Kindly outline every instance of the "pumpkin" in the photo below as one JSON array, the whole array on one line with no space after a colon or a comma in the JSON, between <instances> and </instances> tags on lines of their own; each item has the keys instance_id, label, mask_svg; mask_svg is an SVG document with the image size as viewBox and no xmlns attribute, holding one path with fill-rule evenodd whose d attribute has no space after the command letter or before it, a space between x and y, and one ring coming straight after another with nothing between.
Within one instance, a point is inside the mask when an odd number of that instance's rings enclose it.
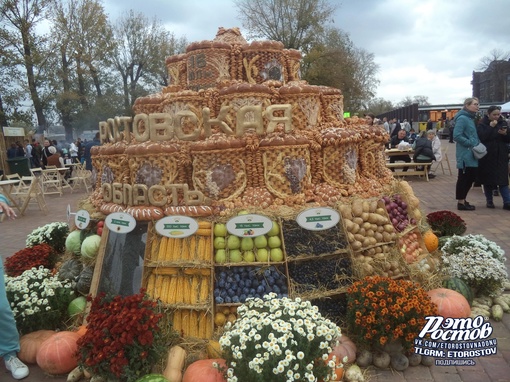
<instances>
[{"instance_id":1,"label":"pumpkin","mask_svg":"<svg viewBox=\"0 0 510 382\"><path fill-rule=\"evenodd\" d=\"M62 331L54 334L43 342L38 350L36 358L37 364L44 372L54 375L58 375L68 373L78 365L78 361L76 357L78 348L77 341L80 337L76 332L66 331Z\"/></svg>"},{"instance_id":2,"label":"pumpkin","mask_svg":"<svg viewBox=\"0 0 510 382\"><path fill-rule=\"evenodd\" d=\"M169 350L166 367L162 373L164 377L170 381L175 382L181 382L182 378L182 370L183 370L186 357L186 351L182 347L178 346L174 346Z\"/></svg>"},{"instance_id":3,"label":"pumpkin","mask_svg":"<svg viewBox=\"0 0 510 382\"><path fill-rule=\"evenodd\" d=\"M354 362L356 359L356 353L357 349L355 345L350 338L344 335L342 335L337 338L338 345L335 346L330 354L335 355L340 362L344 362L344 357L347 357L347 362L350 363Z\"/></svg>"},{"instance_id":4,"label":"pumpkin","mask_svg":"<svg viewBox=\"0 0 510 382\"><path fill-rule=\"evenodd\" d=\"M135 382L166 382L171 381L169 382L174 382L174 380L169 380L164 376L160 374L148 374L144 376L136 380L138 381Z\"/></svg>"},{"instance_id":5,"label":"pumpkin","mask_svg":"<svg viewBox=\"0 0 510 382\"><path fill-rule=\"evenodd\" d=\"M76 281L76 279L79 275L83 268L82 262L77 259L72 258L62 263L58 271L58 279L62 281L67 279L68 280Z\"/></svg>"},{"instance_id":6,"label":"pumpkin","mask_svg":"<svg viewBox=\"0 0 510 382\"><path fill-rule=\"evenodd\" d=\"M335 358L334 363L335 361L335 367L333 373L333 377L328 381L341 381L344 373L342 361L341 359ZM326 361L327 364L333 358L334 354L331 352Z\"/></svg>"},{"instance_id":7,"label":"pumpkin","mask_svg":"<svg viewBox=\"0 0 510 382\"><path fill-rule=\"evenodd\" d=\"M226 361L223 359L207 359L205 360L199 360L194 362L188 366L184 374L182 382L226 382L226 381L222 373L218 368L214 366L215 362L219 368L227 368Z\"/></svg>"},{"instance_id":8,"label":"pumpkin","mask_svg":"<svg viewBox=\"0 0 510 382\"><path fill-rule=\"evenodd\" d=\"M461 293L445 288L439 288L428 291L427 293L430 297L432 301L438 308L438 314L446 318L463 318L470 317L471 313L471 309L468 301Z\"/></svg>"},{"instance_id":9,"label":"pumpkin","mask_svg":"<svg viewBox=\"0 0 510 382\"><path fill-rule=\"evenodd\" d=\"M44 341L56 333L55 331L51 330L38 330L21 336L20 341L20 350L18 354L18 358L25 363L32 364L36 364L36 358L37 352Z\"/></svg>"},{"instance_id":10,"label":"pumpkin","mask_svg":"<svg viewBox=\"0 0 510 382\"><path fill-rule=\"evenodd\" d=\"M439 245L439 241L437 235L434 234L432 230L429 230L423 234L423 239L426 247L429 252L434 252L432 251L438 250L437 249Z\"/></svg>"},{"instance_id":11,"label":"pumpkin","mask_svg":"<svg viewBox=\"0 0 510 382\"><path fill-rule=\"evenodd\" d=\"M215 340L209 340L206 346L208 358L220 358L222 355L222 351L219 342Z\"/></svg>"}]
</instances>

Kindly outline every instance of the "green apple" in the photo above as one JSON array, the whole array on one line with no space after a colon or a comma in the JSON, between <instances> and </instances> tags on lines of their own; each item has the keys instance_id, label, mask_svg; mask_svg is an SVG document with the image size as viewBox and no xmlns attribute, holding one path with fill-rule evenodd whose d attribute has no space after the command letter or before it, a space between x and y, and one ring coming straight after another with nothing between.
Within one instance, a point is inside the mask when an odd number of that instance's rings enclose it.
<instances>
[{"instance_id":1,"label":"green apple","mask_svg":"<svg viewBox=\"0 0 510 382\"><path fill-rule=\"evenodd\" d=\"M280 249L282 248L274 248L270 250L270 255L271 261L275 262L279 262L283 261L283 251Z\"/></svg>"},{"instance_id":2,"label":"green apple","mask_svg":"<svg viewBox=\"0 0 510 382\"><path fill-rule=\"evenodd\" d=\"M276 221L272 221L272 226L267 235L271 237L271 236L275 236L279 234L280 233L280 229L279 225Z\"/></svg>"},{"instance_id":3,"label":"green apple","mask_svg":"<svg viewBox=\"0 0 510 382\"><path fill-rule=\"evenodd\" d=\"M227 234L227 229L225 224L217 223L216 223L213 230L214 236L219 237L225 237Z\"/></svg>"},{"instance_id":4,"label":"green apple","mask_svg":"<svg viewBox=\"0 0 510 382\"><path fill-rule=\"evenodd\" d=\"M243 259L241 252L239 249L233 249L229 251L229 262L241 262Z\"/></svg>"},{"instance_id":5,"label":"green apple","mask_svg":"<svg viewBox=\"0 0 510 382\"><path fill-rule=\"evenodd\" d=\"M219 236L214 239L214 248L217 249L225 249L226 247L226 242L224 237Z\"/></svg>"},{"instance_id":6,"label":"green apple","mask_svg":"<svg viewBox=\"0 0 510 382\"><path fill-rule=\"evenodd\" d=\"M227 237L227 248L231 250L234 249L239 249L240 247L241 242L240 238L234 235L231 235Z\"/></svg>"},{"instance_id":7,"label":"green apple","mask_svg":"<svg viewBox=\"0 0 510 382\"><path fill-rule=\"evenodd\" d=\"M239 216L242 215L246 215L250 213L246 210L240 210L237 215Z\"/></svg>"},{"instance_id":8,"label":"green apple","mask_svg":"<svg viewBox=\"0 0 510 382\"><path fill-rule=\"evenodd\" d=\"M250 250L248 251L243 252L243 260L246 262L254 262L255 260L255 255L253 251Z\"/></svg>"},{"instance_id":9,"label":"green apple","mask_svg":"<svg viewBox=\"0 0 510 382\"><path fill-rule=\"evenodd\" d=\"M279 237L280 236L270 236L268 242L268 246L271 248L280 248L281 246L281 241Z\"/></svg>"},{"instance_id":10,"label":"green apple","mask_svg":"<svg viewBox=\"0 0 510 382\"><path fill-rule=\"evenodd\" d=\"M259 249L257 249L256 254L256 258L258 262L267 262L269 258L269 253L267 249L263 248Z\"/></svg>"},{"instance_id":11,"label":"green apple","mask_svg":"<svg viewBox=\"0 0 510 382\"><path fill-rule=\"evenodd\" d=\"M225 263L226 261L226 253L225 249L217 249L215 253L214 260L217 263Z\"/></svg>"},{"instance_id":12,"label":"green apple","mask_svg":"<svg viewBox=\"0 0 510 382\"><path fill-rule=\"evenodd\" d=\"M263 235L255 237L254 242L254 244L257 249L262 248L266 248L268 244L267 239L265 235Z\"/></svg>"},{"instance_id":13,"label":"green apple","mask_svg":"<svg viewBox=\"0 0 510 382\"><path fill-rule=\"evenodd\" d=\"M254 247L254 243L252 238L250 237L243 237L241 240L241 250L244 251L249 251L253 249Z\"/></svg>"}]
</instances>

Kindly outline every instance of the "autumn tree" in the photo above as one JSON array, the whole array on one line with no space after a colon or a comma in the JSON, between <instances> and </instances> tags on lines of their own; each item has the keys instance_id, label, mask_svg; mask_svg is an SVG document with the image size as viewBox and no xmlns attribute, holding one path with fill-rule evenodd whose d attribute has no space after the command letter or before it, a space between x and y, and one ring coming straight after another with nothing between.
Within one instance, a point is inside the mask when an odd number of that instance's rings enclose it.
<instances>
[{"instance_id":1,"label":"autumn tree","mask_svg":"<svg viewBox=\"0 0 510 382\"><path fill-rule=\"evenodd\" d=\"M268 39L282 42L286 48L300 50L306 55L315 44L318 36L322 35L326 24L332 21L332 15L336 8L327 1L323 0L238 0L234 2L238 10L242 25L248 32L247 37L257 39Z\"/></svg>"},{"instance_id":2,"label":"autumn tree","mask_svg":"<svg viewBox=\"0 0 510 382\"><path fill-rule=\"evenodd\" d=\"M418 95L411 97L412 96L407 96L405 97L399 102L394 106L398 107L402 107L409 106L414 104L418 104L420 106L426 106L430 105L429 101L427 96L419 95Z\"/></svg>"},{"instance_id":3,"label":"autumn tree","mask_svg":"<svg viewBox=\"0 0 510 382\"><path fill-rule=\"evenodd\" d=\"M131 108L136 98L147 94L152 91L160 90L161 83L169 82L164 68L166 56L174 54L185 45L185 39L177 40L173 34L164 29L157 19L150 20L142 14L131 11L119 19L114 27L114 35L116 50L112 55L115 69L121 75L124 109L124 115L132 115Z\"/></svg>"},{"instance_id":4,"label":"autumn tree","mask_svg":"<svg viewBox=\"0 0 510 382\"><path fill-rule=\"evenodd\" d=\"M9 59L7 65L23 72L23 81L14 84L14 81L22 79L19 75L13 78L13 84L26 89L31 99L39 127L44 128L48 127L45 113L48 108L52 90L45 86L49 68L47 67L49 54L46 36L36 33L36 28L40 22L44 20L45 14L52 2L51 0L3 0L0 4L0 28L2 32L0 36L0 44L8 54L5 58Z\"/></svg>"}]
</instances>

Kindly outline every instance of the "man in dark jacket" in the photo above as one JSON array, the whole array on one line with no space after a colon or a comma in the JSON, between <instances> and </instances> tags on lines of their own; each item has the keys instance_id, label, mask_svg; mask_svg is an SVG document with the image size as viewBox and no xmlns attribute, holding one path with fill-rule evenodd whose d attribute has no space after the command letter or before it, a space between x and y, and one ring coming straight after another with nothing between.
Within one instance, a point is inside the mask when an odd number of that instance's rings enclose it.
<instances>
[{"instance_id":1,"label":"man in dark jacket","mask_svg":"<svg viewBox=\"0 0 510 382\"><path fill-rule=\"evenodd\" d=\"M101 144L100 140L100 136L99 132L97 132L93 140L87 143L84 148L85 167L87 171L88 170L92 171L92 168L91 155L90 151L93 146L97 146Z\"/></svg>"},{"instance_id":2,"label":"man in dark jacket","mask_svg":"<svg viewBox=\"0 0 510 382\"><path fill-rule=\"evenodd\" d=\"M391 148L397 148L398 144L402 142L408 142L407 134L405 130L399 130L399 131L396 135L392 136L390 143ZM406 154L401 154L403 155L394 155L390 156L390 163L394 163L397 161L403 161L407 163L411 163L411 160L410 156ZM407 171L409 167L403 167L403 171ZM394 171L393 167L390 171Z\"/></svg>"},{"instance_id":3,"label":"man in dark jacket","mask_svg":"<svg viewBox=\"0 0 510 382\"><path fill-rule=\"evenodd\" d=\"M435 132L432 130L428 130L425 135L423 132L420 137L415 142L413 145L414 150L413 161L416 163L429 163L436 160L435 156L433 152L432 141L435 136ZM436 175L430 174L427 176L430 178L434 178ZM429 171L431 166L428 166Z\"/></svg>"}]
</instances>

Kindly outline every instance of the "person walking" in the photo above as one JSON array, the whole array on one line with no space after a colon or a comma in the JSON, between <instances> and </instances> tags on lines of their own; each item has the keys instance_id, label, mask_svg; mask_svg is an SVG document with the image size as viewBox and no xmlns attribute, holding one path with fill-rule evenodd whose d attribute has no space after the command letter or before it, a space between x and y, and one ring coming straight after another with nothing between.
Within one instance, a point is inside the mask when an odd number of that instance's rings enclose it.
<instances>
[{"instance_id":1,"label":"person walking","mask_svg":"<svg viewBox=\"0 0 510 382\"><path fill-rule=\"evenodd\" d=\"M503 209L510 210L510 195L508 173L508 145L510 142L510 135L508 132L508 125L505 119L501 115L500 106L490 106L487 111L486 115L479 121L477 128L477 133L480 140L487 148L487 154L479 160L478 182L483 185L483 189L486 199L486 204L487 208L495 208L493 201L494 191L499 189L499 193L503 200Z\"/></svg>"},{"instance_id":2,"label":"person walking","mask_svg":"<svg viewBox=\"0 0 510 382\"><path fill-rule=\"evenodd\" d=\"M11 372L12 378L19 380L25 378L29 375L29 369L24 363L20 361L16 354L20 351L19 334L16 326L16 322L8 300L5 287L3 259L0 255L0 356L4 361L6 369ZM16 215L13 209L9 207L7 199L4 195L0 194L0 214L4 214L9 218L15 219Z\"/></svg>"},{"instance_id":3,"label":"person walking","mask_svg":"<svg viewBox=\"0 0 510 382\"><path fill-rule=\"evenodd\" d=\"M466 200L467 195L473 184L477 176L478 166L478 160L473 156L472 148L480 143L474 120L476 115L479 110L479 100L473 97L465 99L463 108L455 116L455 120L454 140L456 143L456 158L458 171L458 175L456 185L457 210L470 211L475 210L475 206L469 204Z\"/></svg>"},{"instance_id":4,"label":"person walking","mask_svg":"<svg viewBox=\"0 0 510 382\"><path fill-rule=\"evenodd\" d=\"M92 162L91 155L90 151L92 147L97 146L101 144L100 139L100 135L98 131L95 135L93 140L89 142L85 145L84 150L85 166L86 170L88 170L92 171Z\"/></svg>"}]
</instances>

